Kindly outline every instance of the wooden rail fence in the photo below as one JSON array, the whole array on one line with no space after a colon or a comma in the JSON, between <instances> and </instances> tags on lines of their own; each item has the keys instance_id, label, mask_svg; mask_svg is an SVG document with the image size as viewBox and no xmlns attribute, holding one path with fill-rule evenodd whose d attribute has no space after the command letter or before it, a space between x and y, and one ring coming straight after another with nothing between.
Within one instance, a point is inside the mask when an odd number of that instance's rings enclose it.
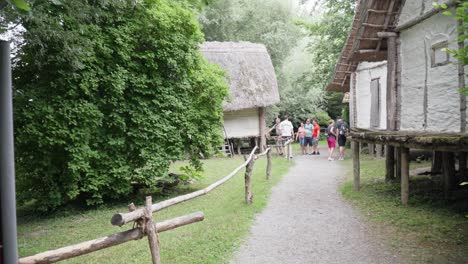
<instances>
[{"instance_id":1,"label":"wooden rail fence","mask_svg":"<svg viewBox=\"0 0 468 264\"><path fill-rule=\"evenodd\" d=\"M52 263L90 253L107 248L125 243L133 240L137 240L147 236L152 258L152 264L160 264L159 244L158 233L170 230L179 227L205 220L203 212L198 212L167 220L160 222L154 222L153 217L153 213L176 204L193 199L208 193L229 180L242 169L246 167L245 176L245 199L247 204L253 203L253 198L251 178L254 165L256 160L263 156L267 157L266 177L267 181L271 175L271 148L268 148L262 153L255 156L256 146L249 155L244 156L245 162L235 169L228 175L203 189L187 194L176 197L154 204L153 205L151 196L146 197L145 206L137 210L133 203L128 206L130 212L115 214L111 219L111 224L121 226L130 222L135 222L137 227L126 231L69 246L43 252L30 256L20 258L18 263L23 264L27 264ZM289 140L285 146L291 142Z\"/></svg>"}]
</instances>

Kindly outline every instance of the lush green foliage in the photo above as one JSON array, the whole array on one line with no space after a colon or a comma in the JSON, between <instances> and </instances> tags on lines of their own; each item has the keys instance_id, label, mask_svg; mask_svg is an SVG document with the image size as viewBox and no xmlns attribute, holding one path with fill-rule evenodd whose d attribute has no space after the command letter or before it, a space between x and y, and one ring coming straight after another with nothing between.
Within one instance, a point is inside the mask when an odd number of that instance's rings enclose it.
<instances>
[{"instance_id":1,"label":"lush green foliage","mask_svg":"<svg viewBox=\"0 0 468 264\"><path fill-rule=\"evenodd\" d=\"M258 43L263 43L267 48L272 58L273 63L275 67L280 66L284 58L288 55L291 48L295 46L296 41L299 34L298 28L293 24L293 15L285 2L280 0L218 0L206 8L200 15L199 20L202 25L207 41L248 41Z\"/></svg>"},{"instance_id":2,"label":"lush green foliage","mask_svg":"<svg viewBox=\"0 0 468 264\"><path fill-rule=\"evenodd\" d=\"M308 33L310 38L309 44L306 50L310 53L312 64L303 74L301 78L298 78L295 85L299 87L307 87L307 89L318 89L323 91L330 81L340 54L349 32L354 14L354 9L355 1L349 0L331 0L326 2L325 11L318 19L311 22L303 21L299 23ZM341 109L344 105L341 101L343 95L333 93L325 96L321 95L324 99L320 102L319 107L324 108L333 119L340 115Z\"/></svg>"},{"instance_id":3,"label":"lush green foliage","mask_svg":"<svg viewBox=\"0 0 468 264\"><path fill-rule=\"evenodd\" d=\"M199 152L208 155L221 140L222 102L228 92L224 79L224 73L204 60L198 49L202 34L192 13L179 3L168 0L147 0L141 3L130 1L76 1L70 0L54 1L38 0L31 3L33 15L22 17L22 25L27 29L23 35L24 41L14 67L16 143L18 171L18 188L23 202L34 198L38 209L52 208L73 200L84 199L88 205L102 203L104 199L122 197L132 192L132 183L154 187L157 181L171 181L167 175L170 161L190 156L196 165Z\"/></svg>"},{"instance_id":4,"label":"lush green foliage","mask_svg":"<svg viewBox=\"0 0 468 264\"><path fill-rule=\"evenodd\" d=\"M271 179L267 181L265 177L266 158L260 158L255 164L252 179L252 185L254 196L254 203L248 206L244 202L244 183L243 170L225 184L214 190L209 194L155 213L156 220L160 221L198 211L205 212L205 221L174 229L160 234L162 263L204 263L228 263L232 255L248 233L254 218L267 204L271 188L276 185L285 174L290 165L286 159L274 156ZM124 212L128 210L123 202L118 206L103 205L96 209L80 211L70 209L49 215L47 218L34 216L19 216L18 233L19 255L25 256L51 249L105 236L131 228L129 224L120 229L109 224L110 216L116 212ZM151 258L146 238L66 261L63 263L98 263L102 264L131 263L151 263ZM226 175L243 162L242 157L238 156L234 158L204 160L203 180L190 185L182 186L180 194L203 188ZM140 196L134 200L127 200L131 202L140 203L144 202L144 197ZM178 162L170 166L174 169L186 164Z\"/></svg>"}]
</instances>

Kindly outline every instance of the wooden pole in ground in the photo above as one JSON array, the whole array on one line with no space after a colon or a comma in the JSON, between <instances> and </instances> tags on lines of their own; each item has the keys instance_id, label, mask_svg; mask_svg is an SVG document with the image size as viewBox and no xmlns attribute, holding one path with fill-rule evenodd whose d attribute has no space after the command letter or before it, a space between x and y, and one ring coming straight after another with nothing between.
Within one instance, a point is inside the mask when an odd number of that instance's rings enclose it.
<instances>
[{"instance_id":1,"label":"wooden pole in ground","mask_svg":"<svg viewBox=\"0 0 468 264\"><path fill-rule=\"evenodd\" d=\"M152 208L152 197L147 195L145 205L145 219L146 221L145 230L148 237L149 246L152 258L152 263L155 264L159 264L161 263L160 258L159 245L158 240L157 231L153 222L152 211L151 206Z\"/></svg>"},{"instance_id":2,"label":"wooden pole in ground","mask_svg":"<svg viewBox=\"0 0 468 264\"><path fill-rule=\"evenodd\" d=\"M381 157L382 159L382 145L380 144L376 144L376 157L380 159Z\"/></svg>"},{"instance_id":3,"label":"wooden pole in ground","mask_svg":"<svg viewBox=\"0 0 468 264\"><path fill-rule=\"evenodd\" d=\"M252 157L248 164L247 163L245 174L245 200L247 204L251 204L253 202L253 198L252 187L251 179L253 168L255 162L255 158ZM245 155L244 158L247 162L248 158L247 155L246 157Z\"/></svg>"},{"instance_id":4,"label":"wooden pole in ground","mask_svg":"<svg viewBox=\"0 0 468 264\"><path fill-rule=\"evenodd\" d=\"M374 144L370 143L366 144L368 145L368 154L372 157L374 157Z\"/></svg>"},{"instance_id":5,"label":"wooden pole in ground","mask_svg":"<svg viewBox=\"0 0 468 264\"><path fill-rule=\"evenodd\" d=\"M443 171L444 193L445 198L449 198L452 190L453 190L456 181L455 176L455 164L454 153L450 152L443 152L442 155Z\"/></svg>"},{"instance_id":6,"label":"wooden pole in ground","mask_svg":"<svg viewBox=\"0 0 468 264\"><path fill-rule=\"evenodd\" d=\"M386 155L385 153L386 159L386 170L385 179L386 181L390 181L395 179L395 151L393 146L387 145L386 150Z\"/></svg>"},{"instance_id":7,"label":"wooden pole in ground","mask_svg":"<svg viewBox=\"0 0 468 264\"><path fill-rule=\"evenodd\" d=\"M396 174L396 180L399 181L401 180L402 167L401 160L402 151L402 147L396 147L395 150L395 164L396 170L395 168Z\"/></svg>"},{"instance_id":8,"label":"wooden pole in ground","mask_svg":"<svg viewBox=\"0 0 468 264\"><path fill-rule=\"evenodd\" d=\"M269 180L271 175L271 168L272 164L271 157L271 150L272 152L271 147L267 152L267 160L266 175L266 179Z\"/></svg>"},{"instance_id":9,"label":"wooden pole in ground","mask_svg":"<svg viewBox=\"0 0 468 264\"><path fill-rule=\"evenodd\" d=\"M467 153L465 152L460 152L459 155L459 173L461 177L460 178L460 182L464 182L468 180L467 160Z\"/></svg>"},{"instance_id":10,"label":"wooden pole in ground","mask_svg":"<svg viewBox=\"0 0 468 264\"><path fill-rule=\"evenodd\" d=\"M401 156L401 201L403 205L407 205L408 204L409 196L409 149L407 148L400 148L399 152Z\"/></svg>"},{"instance_id":11,"label":"wooden pole in ground","mask_svg":"<svg viewBox=\"0 0 468 264\"><path fill-rule=\"evenodd\" d=\"M433 151L432 157L431 172L432 175L438 174L438 173L442 172L442 152L438 151Z\"/></svg>"},{"instance_id":12,"label":"wooden pole in ground","mask_svg":"<svg viewBox=\"0 0 468 264\"><path fill-rule=\"evenodd\" d=\"M360 146L359 142L353 141L351 142L351 146L353 154L353 163L354 183L354 190L359 192L360 186Z\"/></svg>"}]
</instances>

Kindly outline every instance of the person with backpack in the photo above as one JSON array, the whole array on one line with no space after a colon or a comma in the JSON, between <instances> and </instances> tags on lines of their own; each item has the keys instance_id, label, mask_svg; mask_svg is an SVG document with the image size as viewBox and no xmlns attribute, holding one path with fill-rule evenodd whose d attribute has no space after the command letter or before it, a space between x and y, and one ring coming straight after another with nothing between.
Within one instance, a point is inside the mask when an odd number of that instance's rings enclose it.
<instances>
[{"instance_id":1,"label":"person with backpack","mask_svg":"<svg viewBox=\"0 0 468 264\"><path fill-rule=\"evenodd\" d=\"M330 120L329 123L329 124L326 130L327 140L329 151L328 161L334 161L333 154L336 144L336 139L338 135L338 133L334 120Z\"/></svg>"},{"instance_id":2,"label":"person with backpack","mask_svg":"<svg viewBox=\"0 0 468 264\"><path fill-rule=\"evenodd\" d=\"M339 160L344 160L345 152L345 148L347 136L349 132L349 128L347 123L340 117L337 117L336 127L337 127L338 132L338 136L339 156Z\"/></svg>"}]
</instances>

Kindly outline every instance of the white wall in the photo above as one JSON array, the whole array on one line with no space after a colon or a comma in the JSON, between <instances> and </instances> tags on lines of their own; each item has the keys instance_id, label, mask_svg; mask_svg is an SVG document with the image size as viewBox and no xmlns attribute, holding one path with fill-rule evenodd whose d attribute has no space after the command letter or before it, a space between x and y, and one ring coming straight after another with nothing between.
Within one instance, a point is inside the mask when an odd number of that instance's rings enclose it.
<instances>
[{"instance_id":1,"label":"white wall","mask_svg":"<svg viewBox=\"0 0 468 264\"><path fill-rule=\"evenodd\" d=\"M411 20L421 16L429 12L434 8L432 4L434 2L441 4L450 2L450 0L409 0L405 1L404 6L401 12L398 23L398 26L400 26Z\"/></svg>"},{"instance_id":2,"label":"white wall","mask_svg":"<svg viewBox=\"0 0 468 264\"><path fill-rule=\"evenodd\" d=\"M249 109L246 109L235 111L224 112L224 125L228 138L240 138L257 137L260 135L259 122L259 116L257 108L253 108Z\"/></svg>"},{"instance_id":3,"label":"white wall","mask_svg":"<svg viewBox=\"0 0 468 264\"><path fill-rule=\"evenodd\" d=\"M386 96L387 74L387 64L386 60L381 62L360 62L356 70L356 104L357 118L356 123L358 128L370 129L371 94L370 89L371 79L380 78L380 125L378 129L386 129L387 112L386 109Z\"/></svg>"},{"instance_id":4,"label":"white wall","mask_svg":"<svg viewBox=\"0 0 468 264\"><path fill-rule=\"evenodd\" d=\"M432 45L445 39L449 42L449 48L457 48L457 44L454 40L457 38L456 27L456 23L452 17L448 17L439 13L400 33L401 45L401 57L402 69L401 78L401 130L444 132L456 132L460 131L460 95L458 91L458 78L457 63L454 58L450 58L451 63L442 66L432 67L431 63ZM427 88L427 104L426 125L424 122L425 117L424 112L424 92ZM412 1L406 1L409 6Z\"/></svg>"}]
</instances>

